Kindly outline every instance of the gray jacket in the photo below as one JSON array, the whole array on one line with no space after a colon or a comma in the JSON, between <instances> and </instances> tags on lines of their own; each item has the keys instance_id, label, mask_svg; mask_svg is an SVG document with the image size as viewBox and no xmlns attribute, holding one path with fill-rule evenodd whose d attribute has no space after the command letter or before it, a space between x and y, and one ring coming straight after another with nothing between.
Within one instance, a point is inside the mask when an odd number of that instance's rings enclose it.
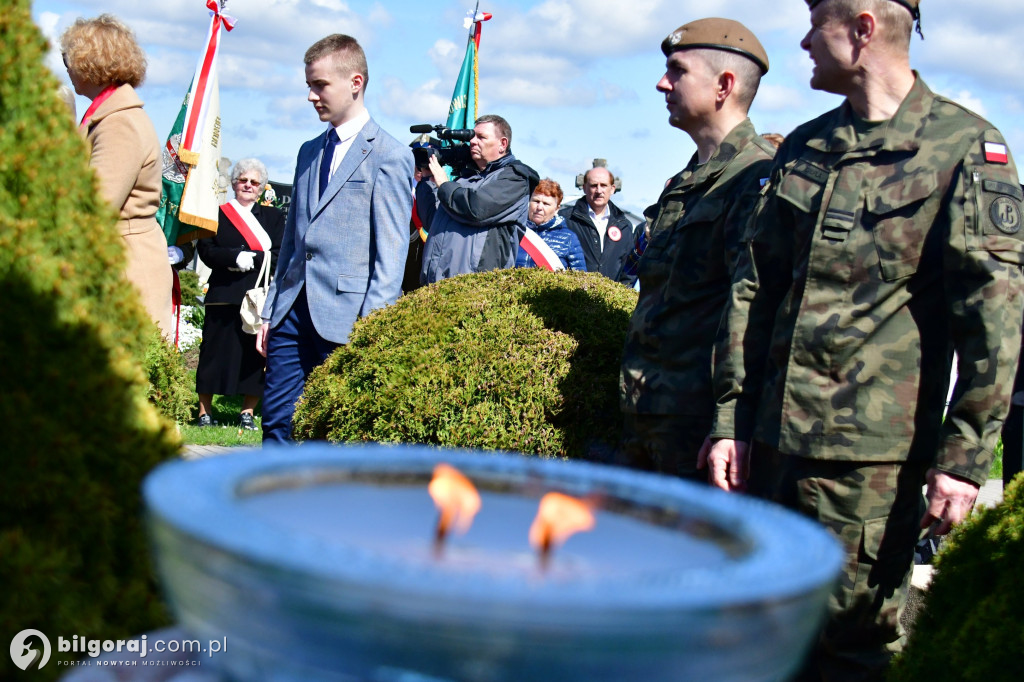
<instances>
[{"instance_id":1,"label":"gray jacket","mask_svg":"<svg viewBox=\"0 0 1024 682\"><path fill-rule=\"evenodd\" d=\"M424 251L421 282L427 284L461 274L514 267L519 243L525 233L530 193L538 181L538 173L509 154L488 164L483 170L441 185L437 191L438 209L431 223Z\"/></svg>"}]
</instances>

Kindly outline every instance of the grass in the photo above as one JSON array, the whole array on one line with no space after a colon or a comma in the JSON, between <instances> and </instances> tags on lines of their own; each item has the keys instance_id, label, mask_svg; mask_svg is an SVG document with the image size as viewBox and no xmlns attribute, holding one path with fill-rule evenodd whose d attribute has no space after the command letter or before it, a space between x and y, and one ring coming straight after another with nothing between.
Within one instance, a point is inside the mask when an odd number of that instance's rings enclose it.
<instances>
[{"instance_id":1,"label":"grass","mask_svg":"<svg viewBox=\"0 0 1024 682\"><path fill-rule=\"evenodd\" d=\"M989 475L989 479L1002 479L1002 466L1003 444L1001 438L1000 438L994 450L994 460Z\"/></svg>"},{"instance_id":2,"label":"grass","mask_svg":"<svg viewBox=\"0 0 1024 682\"><path fill-rule=\"evenodd\" d=\"M238 421L243 399L241 395L233 396L224 396L214 395L213 400L211 417L221 425L199 428L194 422L180 425L181 436L186 445L250 446L259 446L262 441L262 430L246 431L238 428ZM262 401L253 412L257 426L261 427L261 413ZM198 394L192 393L194 404L198 406ZM194 369L191 373L193 387L195 375Z\"/></svg>"}]
</instances>

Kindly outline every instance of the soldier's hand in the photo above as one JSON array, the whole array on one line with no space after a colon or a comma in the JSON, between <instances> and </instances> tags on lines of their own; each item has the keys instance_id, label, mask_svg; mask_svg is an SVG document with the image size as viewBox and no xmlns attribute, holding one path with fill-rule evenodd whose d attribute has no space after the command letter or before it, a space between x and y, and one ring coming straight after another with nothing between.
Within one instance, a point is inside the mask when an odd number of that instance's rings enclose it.
<instances>
[{"instance_id":1,"label":"soldier's hand","mask_svg":"<svg viewBox=\"0 0 1024 682\"><path fill-rule=\"evenodd\" d=\"M973 508L980 488L970 481L952 476L931 467L926 474L928 508L921 520L921 529L935 526L932 532L936 535L943 535L949 532L952 526L963 521Z\"/></svg>"},{"instance_id":2,"label":"soldier's hand","mask_svg":"<svg viewBox=\"0 0 1024 682\"><path fill-rule=\"evenodd\" d=\"M706 440L698 455L698 468L709 467L709 482L713 485L727 491L741 492L746 490L746 485L749 474L749 443L728 439L720 439L713 442Z\"/></svg>"}]
</instances>

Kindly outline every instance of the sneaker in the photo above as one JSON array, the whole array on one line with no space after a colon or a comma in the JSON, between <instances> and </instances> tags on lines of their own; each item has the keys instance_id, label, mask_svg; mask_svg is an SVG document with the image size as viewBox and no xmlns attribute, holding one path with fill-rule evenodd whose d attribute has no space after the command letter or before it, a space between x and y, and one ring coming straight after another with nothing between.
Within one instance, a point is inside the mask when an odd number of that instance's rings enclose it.
<instances>
[{"instance_id":1,"label":"sneaker","mask_svg":"<svg viewBox=\"0 0 1024 682\"><path fill-rule=\"evenodd\" d=\"M239 428L247 430L257 430L258 428L255 422L252 414L248 413L241 413L240 416Z\"/></svg>"},{"instance_id":2,"label":"sneaker","mask_svg":"<svg viewBox=\"0 0 1024 682\"><path fill-rule=\"evenodd\" d=\"M208 414L204 414L199 417L197 424L198 427L206 427L216 425L218 425L218 422L213 420Z\"/></svg>"}]
</instances>

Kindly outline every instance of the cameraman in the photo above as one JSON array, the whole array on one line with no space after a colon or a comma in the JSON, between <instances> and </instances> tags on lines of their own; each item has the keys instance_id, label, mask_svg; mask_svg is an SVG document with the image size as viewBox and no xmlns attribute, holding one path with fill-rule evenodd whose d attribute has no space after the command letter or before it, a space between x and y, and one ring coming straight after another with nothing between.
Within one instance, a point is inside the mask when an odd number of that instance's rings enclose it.
<instances>
[{"instance_id":1,"label":"cameraman","mask_svg":"<svg viewBox=\"0 0 1024 682\"><path fill-rule=\"evenodd\" d=\"M473 137L469 144L471 158L476 168L471 167L458 179L450 181L435 155L430 158L430 170L437 187L438 208L429 229L424 251L421 281L428 284L461 274L514 267L519 243L525 233L529 197L540 178L533 169L517 160L510 152L511 129L506 120L496 115L486 115L476 119Z\"/></svg>"}]
</instances>

